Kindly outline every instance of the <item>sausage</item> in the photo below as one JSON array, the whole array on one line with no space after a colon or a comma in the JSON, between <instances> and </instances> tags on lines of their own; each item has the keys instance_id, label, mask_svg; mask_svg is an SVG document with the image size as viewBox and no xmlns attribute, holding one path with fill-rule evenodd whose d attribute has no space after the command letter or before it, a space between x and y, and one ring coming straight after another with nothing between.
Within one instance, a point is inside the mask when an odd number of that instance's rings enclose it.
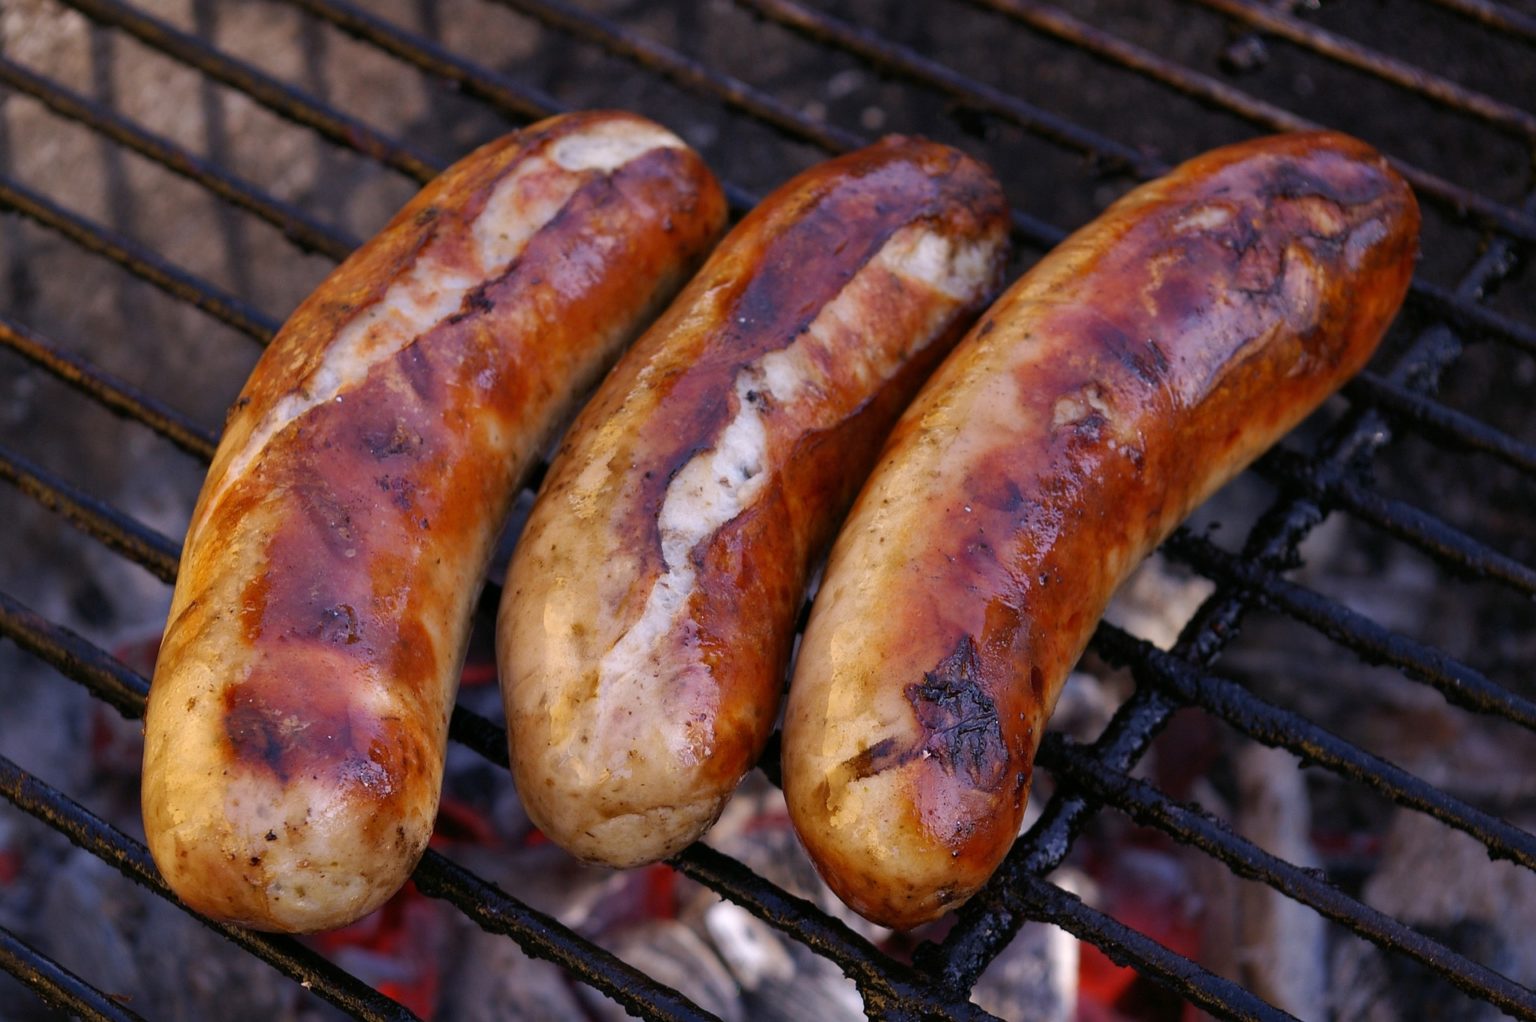
<instances>
[{"instance_id":1,"label":"sausage","mask_svg":"<svg viewBox=\"0 0 1536 1022\"><path fill-rule=\"evenodd\" d=\"M1367 361L1403 298L1416 256L1418 211L1410 190L1369 146L1340 134L1306 133L1266 138L1215 150L1130 193L1055 249L1003 295L940 367L900 420L834 546L803 639L785 711L782 770L791 819L823 877L846 903L874 922L905 929L932 919L973 895L999 864L1020 828L1037 742L1063 684L1117 585L1188 512L1309 413Z\"/></svg>"},{"instance_id":2,"label":"sausage","mask_svg":"<svg viewBox=\"0 0 1536 1022\"><path fill-rule=\"evenodd\" d=\"M583 860L622 868L656 860L682 849L707 829L762 750L775 722L810 561L821 552L901 408L998 287L1006 242L1006 204L991 172L954 149L920 140L895 137L803 172L768 197L731 232L672 306L624 357L571 428L552 464L510 565L498 621L498 651L514 776L525 809L549 837Z\"/></svg>"},{"instance_id":3,"label":"sausage","mask_svg":"<svg viewBox=\"0 0 1536 1022\"><path fill-rule=\"evenodd\" d=\"M574 403L687 277L725 226L724 196L699 157L665 129L631 114L597 112L550 119L481 148L435 179L301 303L257 364L234 407L192 517L147 708L142 804L149 847L165 879L186 904L210 917L263 929L306 932L343 926L375 908L402 885L427 845L439 800L448 725L474 604L499 528L524 472Z\"/></svg>"}]
</instances>

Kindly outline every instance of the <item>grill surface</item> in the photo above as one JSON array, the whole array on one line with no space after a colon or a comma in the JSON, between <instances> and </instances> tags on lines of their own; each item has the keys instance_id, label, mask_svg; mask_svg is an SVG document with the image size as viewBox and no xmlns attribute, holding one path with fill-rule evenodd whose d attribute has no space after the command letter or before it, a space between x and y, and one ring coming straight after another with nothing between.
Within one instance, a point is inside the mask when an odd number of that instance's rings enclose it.
<instances>
[{"instance_id":1,"label":"grill surface","mask_svg":"<svg viewBox=\"0 0 1536 1022\"><path fill-rule=\"evenodd\" d=\"M163 620L183 529L224 408L286 311L417 185L476 143L538 116L589 105L630 106L683 132L724 176L737 213L794 170L892 129L949 140L992 162L1011 193L1019 269L1129 186L1209 146L1267 131L1327 124L1383 147L1414 185L1426 209L1424 257L1405 311L1372 368L1237 486L1260 504L1217 500L1227 528L1181 530L1162 557L1212 582L1212 591L1167 651L1115 625L1101 625L1089 655L1134 677L1134 691L1095 741L1051 735L1039 758L1054 789L992 883L907 962L704 844L670 865L829 959L853 979L874 1017L986 1017L968 998L979 977L1027 919L1053 923L1218 1018L1292 1017L1052 882L1084 835L1116 814L1195 850L1437 976L1463 999L1536 1020L1536 994L1486 961L1370 906L1347 880L1284 861L1136 770L1178 714L1290 751L1331 779L1432 817L1527 871L1536 869L1536 837L1509 820L1527 799L1458 791L1394 764L1357 720L1320 720L1292 679L1265 672L1264 652L1279 643L1310 650L1313 685L1378 664L1393 692L1432 688L1466 712L1467 729L1536 729L1532 596L1536 596L1536 430L1521 392L1536 376L1536 289L1521 261L1536 237L1536 8L1468 0L1262 4L1256 0L1050 5L1021 0L954 0L938 5L737 0L693 7L547 0L404 0L355 8L337 0L7 1L0 13L0 377L8 389L0 403L0 512L21 530L0 568L0 699L38 674L57 687L73 681L127 719L141 716L148 680L107 647L127 623ZM710 1018L698 1005L435 850L415 873L416 886L648 1018ZM141 842L83 804L48 771L84 740L83 721L52 721L62 751L41 764L0 756L1 828L33 816L150 890L166 894ZM299 941L218 928L232 941L357 1018L409 1018L411 1013ZM158 1017L157 1004L122 1004L86 970L79 977L23 937L0 926L0 964L49 1003L90 1018ZM1400 598L1478 608L1439 627L1406 630L1380 609L1395 583L1370 577L1371 558L1385 549L1410 558L1430 581ZM500 726L461 707L452 722L456 742L502 768L507 761ZM1312 555L1363 562L1364 591L1334 592L1294 570ZM79 188L48 170L82 158L96 169ZM390 102L375 102L370 84L403 77ZM57 438L91 436L99 447L80 456ZM1504 780L1522 792L1519 759Z\"/></svg>"}]
</instances>

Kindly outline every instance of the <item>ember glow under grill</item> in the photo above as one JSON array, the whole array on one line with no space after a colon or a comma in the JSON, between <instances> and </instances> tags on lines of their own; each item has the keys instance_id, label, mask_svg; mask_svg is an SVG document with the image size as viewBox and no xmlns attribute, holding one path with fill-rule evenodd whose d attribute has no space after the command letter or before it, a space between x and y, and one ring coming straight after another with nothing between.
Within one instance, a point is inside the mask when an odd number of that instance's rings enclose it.
<instances>
[{"instance_id":1,"label":"ember glow under grill","mask_svg":"<svg viewBox=\"0 0 1536 1022\"><path fill-rule=\"evenodd\" d=\"M802 166L895 130L962 146L995 166L1014 203L1015 273L1129 187L1206 148L1262 132L1327 125L1359 135L1391 156L1425 206L1424 256L1403 314L1370 369L1163 547L1159 596L1126 598L1099 631L1042 757L1028 828L985 891L913 947L847 923L753 871L741 855L698 844L643 881L694 882L724 899L709 931L762 925L850 978L874 1018L985 1017L979 983L1026 926L1083 940L1079 1001L1128 1018L1177 1018L1185 1003L1225 1019L1398 1018L1440 1002L1536 1020L1536 970L1455 875L1405 894L1408 834L1487 853L1508 912L1536 903L1536 599L1536 426L1527 396L1536 380L1536 109L1536 10L1529 3L1198 0L1045 4L1022 0L633 3L616 0L400 0L357 7L335 0L6 0L0 11L0 471L0 515L12 525L0 574L0 858L0 965L45 1004L96 1019L162 1018L168 1004L117 997L124 963L75 962L37 922L45 867L71 854L59 835L155 895L168 897L136 830L136 733L152 661L139 650L162 621L185 524L225 408L287 310L421 183L470 147L540 116L590 106L632 107L684 136L725 179L736 213ZM646 1018L715 1017L663 978L528 903L540 893L486 880L488 854L445 835L414 874L415 891ZM217 927L232 943L324 1000L359 1018L415 1018L449 995L362 967L344 940L301 941ZM1212 946L1228 899L1248 907L1236 926L1317 935L1314 990ZM503 730L468 686L451 725L462 770L508 787ZM1132 861L1205 879L1200 939L1147 900L1158 884L1127 879ZM1266 745L1305 762L1300 827L1267 829L1265 773L1295 768ZM777 969L742 953L729 958L735 983ZM128 970L159 975L181 967L140 949ZM776 743L760 771L777 781Z\"/></svg>"}]
</instances>

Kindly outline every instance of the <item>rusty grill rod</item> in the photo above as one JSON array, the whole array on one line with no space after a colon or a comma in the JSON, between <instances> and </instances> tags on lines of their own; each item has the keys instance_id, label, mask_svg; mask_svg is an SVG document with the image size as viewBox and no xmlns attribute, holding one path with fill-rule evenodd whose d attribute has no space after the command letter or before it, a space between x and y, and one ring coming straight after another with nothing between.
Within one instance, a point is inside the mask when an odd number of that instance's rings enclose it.
<instances>
[{"instance_id":1,"label":"rusty grill rod","mask_svg":"<svg viewBox=\"0 0 1536 1022\"><path fill-rule=\"evenodd\" d=\"M1186 0L1200 5L1346 66L1364 71L1457 112L1471 116L1514 136L1536 141L1536 115L1374 50L1346 37L1328 31L1275 8L1243 0Z\"/></svg>"},{"instance_id":2,"label":"rusty grill rod","mask_svg":"<svg viewBox=\"0 0 1536 1022\"><path fill-rule=\"evenodd\" d=\"M678 992L663 986L545 914L532 909L429 849L412 877L424 893L449 901L487 929L514 937L527 953L553 961L622 1004L651 1018L702 1020L716 1019ZM149 688L148 680L73 631L51 623L0 591L0 633L79 680L130 720L142 718ZM0 756L0 792L17 806L63 831L72 841L118 868L122 873L168 899L176 901L154 867L146 848ZM189 912L210 927L252 950L290 976L315 986L316 991L343 1009L366 1018L415 1018L409 1012L294 940L257 934L241 927L214 923ZM316 978L323 974L327 985L323 988Z\"/></svg>"},{"instance_id":3,"label":"rusty grill rod","mask_svg":"<svg viewBox=\"0 0 1536 1022\"><path fill-rule=\"evenodd\" d=\"M128 237L65 209L46 197L4 175L0 175L0 207L7 207L63 235L81 248L112 261L176 299L188 303L250 338L264 344L277 327L277 322L242 300L199 279Z\"/></svg>"},{"instance_id":4,"label":"rusty grill rod","mask_svg":"<svg viewBox=\"0 0 1536 1022\"><path fill-rule=\"evenodd\" d=\"M88 983L4 927L0 927L0 970L9 972L34 991L49 1006L93 1022L144 1022L143 1018L109 995Z\"/></svg>"},{"instance_id":5,"label":"rusty grill rod","mask_svg":"<svg viewBox=\"0 0 1536 1022\"><path fill-rule=\"evenodd\" d=\"M1521 441L1467 414L1448 407L1402 385L1368 372L1359 375L1344 388L1347 394L1360 397L1397 419L1407 423L1450 446L1491 456L1527 474L1536 474L1536 445Z\"/></svg>"},{"instance_id":6,"label":"rusty grill rod","mask_svg":"<svg viewBox=\"0 0 1536 1022\"><path fill-rule=\"evenodd\" d=\"M402 142L388 138L365 123L341 113L307 96L304 92L218 50L199 38L117 0L60 0L102 26L119 28L144 44L245 95L277 115L311 129L338 146L362 154L424 185L443 168Z\"/></svg>"},{"instance_id":7,"label":"rusty grill rod","mask_svg":"<svg viewBox=\"0 0 1536 1022\"><path fill-rule=\"evenodd\" d=\"M308 987L324 999L359 1019L405 1022L418 1018L399 1004L341 970L293 938L258 933L237 926L213 923L187 910L176 900L153 866L147 848L98 817L60 791L35 778L4 756L0 756L0 794L14 805L63 834L77 846L97 856L131 880L145 886L223 936Z\"/></svg>"},{"instance_id":8,"label":"rusty grill rod","mask_svg":"<svg viewBox=\"0 0 1536 1022\"><path fill-rule=\"evenodd\" d=\"M129 383L120 380L81 357L68 352L36 332L0 314L0 347L12 351L121 417L140 423L169 440L173 445L205 462L211 460L217 441L217 435Z\"/></svg>"},{"instance_id":9,"label":"rusty grill rod","mask_svg":"<svg viewBox=\"0 0 1536 1022\"><path fill-rule=\"evenodd\" d=\"M1162 545L1162 552L1187 565L1225 589L1250 597L1254 603L1285 613L1354 652L1367 663L1391 665L1405 675L1435 688L1452 704L1483 714L1493 714L1536 732L1536 703L1507 689L1442 650L1394 632L1371 619L1323 595L1284 578L1264 562L1230 554L1208 541L1180 528Z\"/></svg>"},{"instance_id":10,"label":"rusty grill rod","mask_svg":"<svg viewBox=\"0 0 1536 1022\"><path fill-rule=\"evenodd\" d=\"M1173 653L1166 652L1112 625L1102 623L1094 638L1095 648L1109 663L1128 668L1152 693L1204 709L1236 730L1264 744L1289 751L1305 762L1317 765L1370 787L1398 804L1424 813L1480 841L1492 856L1536 871L1536 836L1443 791L1403 769L1351 743L1297 713L1278 707L1232 680L1210 672ZM1124 770L1106 762L1105 769Z\"/></svg>"},{"instance_id":11,"label":"rusty grill rod","mask_svg":"<svg viewBox=\"0 0 1536 1022\"><path fill-rule=\"evenodd\" d=\"M1427 0L1432 4L1466 17L1488 28L1496 29L1527 42L1536 42L1536 16L1487 0Z\"/></svg>"},{"instance_id":12,"label":"rusty grill rod","mask_svg":"<svg viewBox=\"0 0 1536 1022\"><path fill-rule=\"evenodd\" d=\"M227 203L252 214L281 231L293 243L305 251L317 252L340 262L358 244L357 240L312 218L301 209L277 199L208 160L164 138L147 131L106 106L86 98L0 55L0 82L39 101L57 115L82 124L164 168L199 185Z\"/></svg>"},{"instance_id":13,"label":"rusty grill rod","mask_svg":"<svg viewBox=\"0 0 1536 1022\"><path fill-rule=\"evenodd\" d=\"M1451 570L1469 579L1489 578L1502 583L1527 596L1536 597L1536 569L1501 552L1461 530L1405 502L1382 496L1352 480L1336 478L1325 480L1303 458L1286 449L1277 449L1257 462L1254 468L1270 481L1301 494L1328 510L1341 510L1426 553Z\"/></svg>"},{"instance_id":14,"label":"rusty grill rod","mask_svg":"<svg viewBox=\"0 0 1536 1022\"><path fill-rule=\"evenodd\" d=\"M1024 127L1054 141L1063 141L1021 119L1012 96L927 58L916 51L793 0L737 0L733 1L808 39L849 52L882 69L938 90L961 102ZM1388 162L1424 195L1460 219L1474 213L1485 224L1527 241L1536 241L1536 219L1391 156ZM1170 170L1166 163L1140 155L1135 163L1127 163L1120 154L1128 148L1114 140L1084 128L1078 128L1071 146L1114 169L1123 168L1142 181Z\"/></svg>"},{"instance_id":15,"label":"rusty grill rod","mask_svg":"<svg viewBox=\"0 0 1536 1022\"><path fill-rule=\"evenodd\" d=\"M482 83L471 91L515 119L527 113L524 104L516 98L521 87L495 72L456 57L448 51L337 0L287 0L361 40L376 45L392 55L468 91L471 76ZM625 45L623 33L604 21L564 8L553 8L540 0L498 0L534 16L549 15L553 26L604 47L608 52L637 62L643 68L668 75L673 80L751 116L772 98L724 74L696 75L689 73L690 59L658 44ZM1451 295L1426 282L1414 280L1410 294L1414 301L1448 318L1474 327L1479 336L1488 336L1536 351L1536 330ZM771 125L798 141L811 143L834 153L870 141L867 137L835 129L832 134L808 117L782 107ZM1015 238L1042 249L1060 242L1067 231L1016 209L1011 211ZM185 37L174 49L162 50L177 59L183 47L198 48L200 62L228 62L236 66L229 77L254 72L193 37ZM755 204L757 198L729 181L723 184L733 209L740 215ZM340 118L320 102L294 89L289 97L322 120ZM145 39L174 37L175 28L140 14L133 24L148 23ZM1476 209L1486 202L1479 196L1459 191L1446 196L1456 209ZM1522 234L1520 215L1504 209L1504 215L1494 211L1493 220ZM366 156L371 151L346 138L332 139ZM556 104L546 109L534 109L538 116L561 109ZM1408 167L1410 172L1424 178L1424 173ZM399 147L402 143L386 140L388 145Z\"/></svg>"},{"instance_id":16,"label":"rusty grill rod","mask_svg":"<svg viewBox=\"0 0 1536 1022\"><path fill-rule=\"evenodd\" d=\"M1183 842L1189 842L1228 866L1236 876L1266 884L1381 947L1398 952L1443 975L1466 992L1482 996L1491 994L1494 1005L1521 1019L1536 1019L1536 992L1420 934L1411 927L1346 894L1316 874L1272 855L1232 831L1226 824L1198 808L1172 799L1146 782L1103 766L1079 744L1054 732L1044 737L1037 762L1070 784L1126 814L1138 824L1152 826Z\"/></svg>"},{"instance_id":17,"label":"rusty grill rod","mask_svg":"<svg viewBox=\"0 0 1536 1022\"><path fill-rule=\"evenodd\" d=\"M1324 126L1267 102L1215 78L1162 57L1143 48L1090 25L1053 6L1033 0L965 0L973 6L1002 15L1037 32L1085 51L1107 63L1124 69L1271 131L1315 130ZM1532 221L1503 205L1401 159L1389 156L1389 163L1422 194L1459 218L1473 212L1487 226L1498 227L1530 241Z\"/></svg>"},{"instance_id":18,"label":"rusty grill rod","mask_svg":"<svg viewBox=\"0 0 1536 1022\"><path fill-rule=\"evenodd\" d=\"M683 54L637 35L629 36L608 21L564 5L535 0L495 0L579 41L593 43L608 53L661 76L690 92L719 101L725 108L759 119L788 139L817 147L834 155L869 143L870 138L813 120L741 80L707 68ZM340 0L284 0L362 41L372 43L398 59L428 73L446 61L457 61L463 69L493 83L502 79L498 72L457 58L439 46ZM1064 238L1067 232L1019 210L1010 209L1014 238L1041 249L1052 246ZM756 205L759 198L732 181L721 182L733 213L740 216ZM485 101L508 113L492 96Z\"/></svg>"},{"instance_id":19,"label":"rusty grill rod","mask_svg":"<svg viewBox=\"0 0 1536 1022\"><path fill-rule=\"evenodd\" d=\"M175 578L181 545L112 506L92 497L0 443L0 479L14 486L80 530L116 553L142 566L162 581L170 584Z\"/></svg>"},{"instance_id":20,"label":"rusty grill rod","mask_svg":"<svg viewBox=\"0 0 1536 1022\"><path fill-rule=\"evenodd\" d=\"M784 135L815 146L828 153L840 153L862 146L863 138L829 123L816 123L776 97L636 33L627 33L609 20L557 0L496 0L499 4L632 63L698 95L706 95ZM309 6L328 6L311 0L297 0Z\"/></svg>"}]
</instances>

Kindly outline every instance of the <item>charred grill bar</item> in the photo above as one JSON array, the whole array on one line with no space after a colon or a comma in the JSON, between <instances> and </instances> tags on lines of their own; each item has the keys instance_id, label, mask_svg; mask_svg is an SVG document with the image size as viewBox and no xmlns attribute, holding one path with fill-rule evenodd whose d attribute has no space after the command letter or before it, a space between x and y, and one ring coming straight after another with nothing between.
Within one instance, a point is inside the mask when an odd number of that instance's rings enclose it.
<instances>
[{"instance_id":1,"label":"charred grill bar","mask_svg":"<svg viewBox=\"0 0 1536 1022\"><path fill-rule=\"evenodd\" d=\"M1412 545L1448 577L1488 580L1528 599L1536 590L1536 568L1425 509L1375 489L1371 468L1398 437L1424 438L1451 450L1483 452L1526 479L1536 476L1536 447L1434 396L1472 343L1536 352L1536 325L1483 304L1536 240L1536 205L1470 189L1388 153L1454 233L1472 234L1481 251L1451 289L1417 278L1396 351L1348 388L1349 412L1304 455L1277 451L1258 466L1279 493L1234 554L1185 531L1163 550L1217 586L1168 652L1107 624L1092 647L1105 662L1129 667L1138 687L1094 744L1053 735L1040 756L1057 789L992 883L965 908L945 939L917 948L912 966L892 958L845 925L705 845L686 850L672 865L836 964L857 983L869 1013L885 1018L988 1017L968 1000L979 976L1028 918L1053 922L1219 1017L1277 1019L1291 1016L1047 881L1100 810L1112 808L1216 859L1237 875L1272 886L1367 940L1419 963L1467 994L1519 1018L1536 1019L1536 993L1235 834L1199 809L1129 775L1176 711L1187 706L1474 837L1493 855L1536 870L1536 837L1254 693L1214 668L1244 619L1261 608L1318 631L1348 655L1388 665L1477 713L1536 729L1536 704L1446 652L1285 577L1301 543L1329 514L1343 514ZM879 27L790 0L736 0L757 19L825 51L829 63L878 73L904 92L938 94L966 119L1007 126L1091 163L1088 174L1122 182L1159 174L1167 162L1135 145L928 57ZM834 153L866 143L873 133L842 128L624 22L554 0L495 0L563 38L578 53L593 51L815 152ZM420 183L440 167L432 156L132 5L114 0L64 0L104 31L129 36L328 141ZM0 53L0 96L26 98L204 189L230 207L277 228L298 250L340 260L357 240L218 163L148 130L116 110ZM648 1018L711 1018L695 1003L435 851L415 873L416 886ZM1025 0L965 0L1019 32L1060 44L1086 64L1124 73L1264 130L1308 127L1313 120L1049 5ZM1247 0L1194 0L1245 30L1320 62L1337 62L1526 147L1536 140L1536 115L1269 6ZM35 223L262 345L278 325L275 317L146 246L12 178L0 162L0 211ZM390 20L336 0L283 0L314 18L481 102L517 125L570 105ZM217 437L156 397L71 351L0 306L0 348L206 462ZM179 543L8 446L0 444L0 477L105 548L167 582L173 579ZM0 633L131 719L141 716L148 680L108 651L0 590ZM0 752L0 789L8 801L151 890L166 895L142 845ZM217 928L233 941L357 1018L412 1018L408 1010L297 941ZM91 1019L139 1017L16 936L0 929L0 967L24 980L46 1001ZM1530 13L1482 0L1418 0L1519 41L1536 41ZM502 729L462 707L452 721L455 740L504 768ZM1061 238L1067 226L1015 209L1015 240L1038 252ZM738 213L753 204L752 188L727 186Z\"/></svg>"}]
</instances>

